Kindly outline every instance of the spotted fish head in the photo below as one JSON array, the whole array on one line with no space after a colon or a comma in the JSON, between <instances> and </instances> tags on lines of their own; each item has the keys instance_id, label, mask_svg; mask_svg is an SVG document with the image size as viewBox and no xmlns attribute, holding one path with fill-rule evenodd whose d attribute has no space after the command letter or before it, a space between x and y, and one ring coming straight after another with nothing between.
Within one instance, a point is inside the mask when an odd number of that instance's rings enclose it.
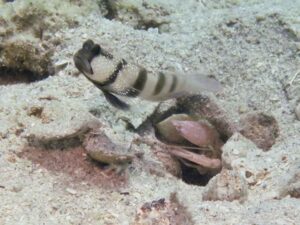
<instances>
[{"instance_id":1,"label":"spotted fish head","mask_svg":"<svg viewBox=\"0 0 300 225\"><path fill-rule=\"evenodd\" d=\"M75 65L80 72L86 75L93 75L93 70L91 66L91 61L92 61L94 57L96 57L101 53L101 49L100 45L96 44L91 40L88 40L84 42L82 48L78 50L75 54L73 58Z\"/></svg>"}]
</instances>

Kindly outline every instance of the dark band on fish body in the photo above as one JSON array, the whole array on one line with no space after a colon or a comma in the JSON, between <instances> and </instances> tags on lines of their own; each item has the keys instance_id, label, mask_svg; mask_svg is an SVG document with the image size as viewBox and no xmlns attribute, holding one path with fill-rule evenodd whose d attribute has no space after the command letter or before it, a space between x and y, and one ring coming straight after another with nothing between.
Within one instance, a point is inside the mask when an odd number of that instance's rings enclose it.
<instances>
[{"instance_id":1,"label":"dark band on fish body","mask_svg":"<svg viewBox=\"0 0 300 225\"><path fill-rule=\"evenodd\" d=\"M172 83L169 90L170 93L174 91L177 85L177 83L178 81L176 76L174 75L172 75Z\"/></svg>"},{"instance_id":2,"label":"dark band on fish body","mask_svg":"<svg viewBox=\"0 0 300 225\"><path fill-rule=\"evenodd\" d=\"M138 76L138 77L133 85L133 88L139 91L142 91L144 89L147 79L147 73L146 69L142 68L143 69L140 69Z\"/></svg>"},{"instance_id":3,"label":"dark band on fish body","mask_svg":"<svg viewBox=\"0 0 300 225\"><path fill-rule=\"evenodd\" d=\"M139 72L138 76L132 87L128 88L124 91L125 95L129 97L135 97L139 95L141 91L143 91L144 88L147 80L147 73L146 69L142 68L141 68Z\"/></svg>"},{"instance_id":4,"label":"dark band on fish body","mask_svg":"<svg viewBox=\"0 0 300 225\"><path fill-rule=\"evenodd\" d=\"M113 73L109 76L108 80L103 83L100 83L92 79L88 76L94 74L91 66L91 62L94 57L100 54L105 57L109 59L113 59L112 55L101 48L100 45L96 44L91 40L86 40L83 44L82 48L74 54L73 58L75 65L79 71L83 73L86 77L89 80L98 88L103 92L106 99L109 103L115 107L124 110L129 110L129 105L121 100L110 92L111 92L108 85L114 82L117 78L119 74L127 63L124 59L118 63L117 67Z\"/></svg>"},{"instance_id":5,"label":"dark band on fish body","mask_svg":"<svg viewBox=\"0 0 300 225\"><path fill-rule=\"evenodd\" d=\"M101 86L106 86L111 84L114 83L117 78L119 74L123 69L126 64L127 66L127 63L123 58L122 61L119 62L114 72L109 76L107 80L101 83L98 84Z\"/></svg>"},{"instance_id":6,"label":"dark band on fish body","mask_svg":"<svg viewBox=\"0 0 300 225\"><path fill-rule=\"evenodd\" d=\"M153 94L154 95L155 95L159 94L162 90L165 84L166 78L164 73L160 72L159 74L159 78L154 91Z\"/></svg>"}]
</instances>

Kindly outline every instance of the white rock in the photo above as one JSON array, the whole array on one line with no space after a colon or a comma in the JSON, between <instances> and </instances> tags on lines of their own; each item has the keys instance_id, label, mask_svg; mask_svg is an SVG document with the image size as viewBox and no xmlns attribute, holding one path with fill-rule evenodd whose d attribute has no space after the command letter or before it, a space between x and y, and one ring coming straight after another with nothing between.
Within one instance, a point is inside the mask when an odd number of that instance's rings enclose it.
<instances>
[{"instance_id":1,"label":"white rock","mask_svg":"<svg viewBox=\"0 0 300 225\"><path fill-rule=\"evenodd\" d=\"M235 133L226 143L222 148L222 152L223 152L222 156L222 160L223 166L229 169L234 168L239 168L241 163L243 163L241 161L242 159L247 157L248 152L257 149L257 148L254 143L249 140L240 134L239 133Z\"/></svg>"},{"instance_id":2,"label":"white rock","mask_svg":"<svg viewBox=\"0 0 300 225\"><path fill-rule=\"evenodd\" d=\"M300 120L300 104L299 102L295 109L295 113L298 120Z\"/></svg>"},{"instance_id":3,"label":"white rock","mask_svg":"<svg viewBox=\"0 0 300 225\"><path fill-rule=\"evenodd\" d=\"M71 188L66 188L66 191L71 194L73 195L77 194L77 191Z\"/></svg>"},{"instance_id":4,"label":"white rock","mask_svg":"<svg viewBox=\"0 0 300 225\"><path fill-rule=\"evenodd\" d=\"M235 171L231 170L223 169L220 174L217 175L210 180L203 193L203 200L207 200L214 201L220 200L231 201L238 200L242 202L246 200L248 191L247 184L247 183L243 176L239 173Z\"/></svg>"}]
</instances>

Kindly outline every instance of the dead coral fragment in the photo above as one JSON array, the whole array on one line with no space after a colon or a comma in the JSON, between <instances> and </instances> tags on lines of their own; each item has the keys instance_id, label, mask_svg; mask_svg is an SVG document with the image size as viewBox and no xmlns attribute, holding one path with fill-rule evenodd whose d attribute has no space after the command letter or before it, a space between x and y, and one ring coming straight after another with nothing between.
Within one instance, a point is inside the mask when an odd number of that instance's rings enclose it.
<instances>
[{"instance_id":1,"label":"dead coral fragment","mask_svg":"<svg viewBox=\"0 0 300 225\"><path fill-rule=\"evenodd\" d=\"M32 1L30 0L28 1L23 1L22 4L15 4L12 6L12 10L8 18L14 23L17 32L28 30L32 31L34 34L38 34L42 31L53 32L63 27L74 26L78 23L78 16L85 15L92 11L95 6L92 1L82 1L82 3L89 2L85 4L81 4L80 7L73 3L69 1L60 1L54 0L50 1L40 0L36 0ZM41 35L35 35L38 39Z\"/></svg>"},{"instance_id":2,"label":"dead coral fragment","mask_svg":"<svg viewBox=\"0 0 300 225\"><path fill-rule=\"evenodd\" d=\"M49 50L43 48L36 43L28 40L27 41L23 40L10 40L1 44L0 49L2 49L0 52L0 67L12 69L16 71L28 71L37 76L43 77L43 76L51 74L53 72L51 68L52 68L51 55L52 57L53 52Z\"/></svg>"},{"instance_id":3,"label":"dead coral fragment","mask_svg":"<svg viewBox=\"0 0 300 225\"><path fill-rule=\"evenodd\" d=\"M27 115L30 116L34 116L38 118L41 118L43 111L43 107L35 106L31 107L30 107L27 112Z\"/></svg>"},{"instance_id":4,"label":"dead coral fragment","mask_svg":"<svg viewBox=\"0 0 300 225\"><path fill-rule=\"evenodd\" d=\"M176 194L172 193L169 200L165 200L164 198L150 202L145 203L138 211L134 221L133 225L171 225L169 224L176 225L188 224L190 225L194 224L189 213L184 206L181 205L177 198Z\"/></svg>"},{"instance_id":5,"label":"dead coral fragment","mask_svg":"<svg viewBox=\"0 0 300 225\"><path fill-rule=\"evenodd\" d=\"M221 172L210 180L203 193L203 200L214 201L220 200L224 200L229 201L238 200L242 202L246 200L248 191L247 187L247 183L245 179L238 173L232 170L223 169Z\"/></svg>"},{"instance_id":6,"label":"dead coral fragment","mask_svg":"<svg viewBox=\"0 0 300 225\"><path fill-rule=\"evenodd\" d=\"M300 182L296 182L298 183L295 183L291 185L290 184L289 190L288 192L290 196L296 198L300 198Z\"/></svg>"},{"instance_id":7,"label":"dead coral fragment","mask_svg":"<svg viewBox=\"0 0 300 225\"><path fill-rule=\"evenodd\" d=\"M166 9L166 7L162 4L157 4L149 3L145 1L142 2L136 1L108 0L101 0L98 4L101 11L104 16L108 19L115 19L120 21L137 29L142 29L147 30L150 28L160 28L164 25L169 23L168 17L170 13ZM168 28L164 28L165 31Z\"/></svg>"},{"instance_id":8,"label":"dead coral fragment","mask_svg":"<svg viewBox=\"0 0 300 225\"><path fill-rule=\"evenodd\" d=\"M273 116L267 115L263 113L259 113L255 112L257 113L250 113L243 117L240 122L241 124L240 133L247 138L253 141L257 146L258 147L263 149L264 150L269 150L275 142L277 137L279 136L279 128L276 120Z\"/></svg>"}]
</instances>

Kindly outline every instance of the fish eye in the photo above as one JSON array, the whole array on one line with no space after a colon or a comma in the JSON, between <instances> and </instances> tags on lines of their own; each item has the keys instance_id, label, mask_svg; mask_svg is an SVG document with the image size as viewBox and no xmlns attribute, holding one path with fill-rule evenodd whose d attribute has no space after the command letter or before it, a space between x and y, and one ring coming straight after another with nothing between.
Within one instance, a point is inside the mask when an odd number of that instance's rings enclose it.
<instances>
[{"instance_id":1,"label":"fish eye","mask_svg":"<svg viewBox=\"0 0 300 225\"><path fill-rule=\"evenodd\" d=\"M92 47L91 51L93 55L99 55L101 50L101 49L100 45L96 44Z\"/></svg>"},{"instance_id":2,"label":"fish eye","mask_svg":"<svg viewBox=\"0 0 300 225\"><path fill-rule=\"evenodd\" d=\"M83 43L83 47L82 48L88 51L92 50L93 46L94 46L94 42L90 39L88 40Z\"/></svg>"}]
</instances>

